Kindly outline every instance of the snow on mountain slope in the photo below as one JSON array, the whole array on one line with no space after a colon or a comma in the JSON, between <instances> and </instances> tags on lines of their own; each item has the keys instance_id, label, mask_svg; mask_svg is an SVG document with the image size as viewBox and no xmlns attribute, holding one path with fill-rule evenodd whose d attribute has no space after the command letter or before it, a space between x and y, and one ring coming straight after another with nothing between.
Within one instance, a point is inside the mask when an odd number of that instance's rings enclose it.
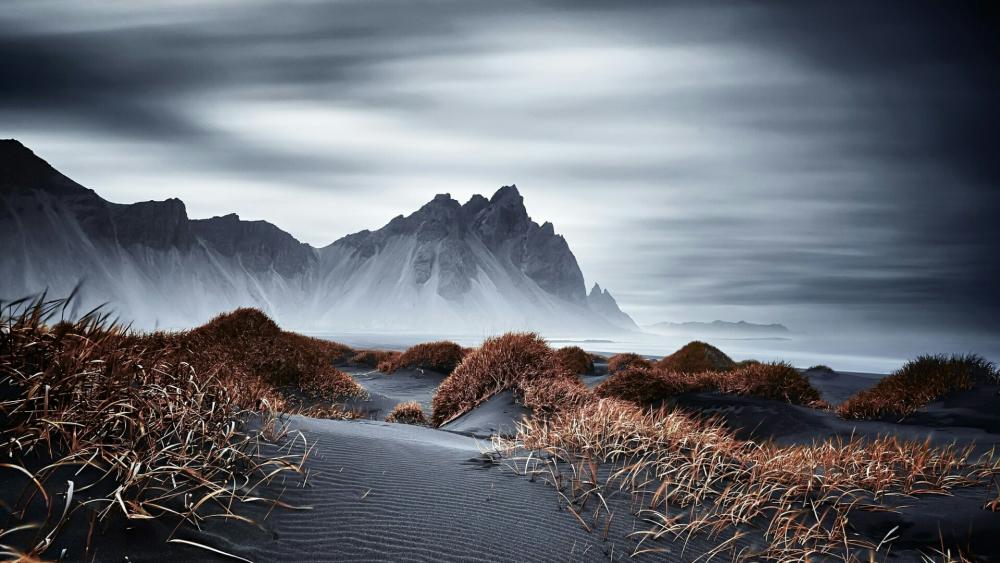
<instances>
[{"instance_id":1,"label":"snow on mountain slope","mask_svg":"<svg viewBox=\"0 0 1000 563\"><path fill-rule=\"evenodd\" d=\"M398 216L381 229L352 234L317 250L264 221L242 221L235 215L199 220L189 220L183 202L174 199L125 205L111 203L59 173L15 140L0 141L0 298L8 300L48 290L51 296L63 296L79 286L78 309L106 304L115 313L139 327L187 327L239 306L258 306L286 326L325 331L400 331L478 334L527 329L557 333L605 334L636 327L611 298L598 302L586 294L580 269L564 238L548 223L539 225L530 219L515 186L502 187L490 200L478 195L463 205L443 193L409 216Z\"/></svg>"}]
</instances>

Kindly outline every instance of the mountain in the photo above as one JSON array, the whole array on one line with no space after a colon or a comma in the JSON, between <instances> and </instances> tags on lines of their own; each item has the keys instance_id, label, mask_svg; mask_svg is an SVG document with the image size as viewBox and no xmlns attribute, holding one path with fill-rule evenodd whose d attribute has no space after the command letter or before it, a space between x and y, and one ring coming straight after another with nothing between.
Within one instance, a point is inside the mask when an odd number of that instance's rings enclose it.
<instances>
[{"instance_id":1,"label":"mountain","mask_svg":"<svg viewBox=\"0 0 1000 563\"><path fill-rule=\"evenodd\" d=\"M597 312L614 325L626 330L639 330L639 328L631 317L622 311L619 307L615 299L607 289L602 289L599 284L595 283L587 297L588 306L593 310Z\"/></svg>"},{"instance_id":2,"label":"mountain","mask_svg":"<svg viewBox=\"0 0 1000 563\"><path fill-rule=\"evenodd\" d=\"M313 248L266 221L246 221L233 214L205 219L189 219L184 203L177 199L126 204L111 203L63 175L15 140L0 140L0 298L8 300L48 290L51 296L66 295L79 285L77 307L88 308L105 303L121 317L142 328L193 326L220 312L243 306L257 306L287 326L322 331L405 331L429 333L488 334L517 328L564 333L600 334L637 328L606 291L586 294L583 275L565 239L548 223L538 224L530 218L516 186L501 187L490 199L477 195L463 204L442 193L409 216L398 216L378 230L353 233L322 248Z\"/></svg>"},{"instance_id":3,"label":"mountain","mask_svg":"<svg viewBox=\"0 0 1000 563\"><path fill-rule=\"evenodd\" d=\"M783 325L775 323L771 324L757 324L744 321L732 322L716 320L711 322L663 322L643 327L651 332L682 333L726 334L737 335L745 335L749 334L760 335L778 335L790 333L789 329Z\"/></svg>"}]
</instances>

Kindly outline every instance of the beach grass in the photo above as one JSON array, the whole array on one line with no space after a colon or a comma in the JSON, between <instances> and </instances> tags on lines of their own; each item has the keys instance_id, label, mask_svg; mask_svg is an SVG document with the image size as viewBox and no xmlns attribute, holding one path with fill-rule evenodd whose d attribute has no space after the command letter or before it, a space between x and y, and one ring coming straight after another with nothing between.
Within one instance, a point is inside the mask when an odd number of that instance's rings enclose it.
<instances>
[{"instance_id":1,"label":"beach grass","mask_svg":"<svg viewBox=\"0 0 1000 563\"><path fill-rule=\"evenodd\" d=\"M42 559L70 521L90 522L85 553L93 553L94 530L141 520L161 519L195 527L208 517L253 523L238 513L241 503L263 503L282 507L280 499L269 495L266 485L277 477L302 475L308 447L300 454L262 453L266 444L279 446L287 440L279 414L296 402L282 388L301 387L303 396L327 398L358 391L352 380L340 378L327 362L344 350L340 345L284 333L259 311L239 310L186 333L134 333L97 310L70 321L56 321L69 307L69 301L40 299L5 304L0 323L0 446L5 486L13 487L16 479L25 490L3 508L21 525L0 533L6 558Z\"/></svg>"},{"instance_id":2,"label":"beach grass","mask_svg":"<svg viewBox=\"0 0 1000 563\"><path fill-rule=\"evenodd\" d=\"M690 373L713 371L723 371L735 368L737 364L727 355L713 345L700 341L691 341L680 349L656 362L655 366L668 371Z\"/></svg>"},{"instance_id":3,"label":"beach grass","mask_svg":"<svg viewBox=\"0 0 1000 563\"><path fill-rule=\"evenodd\" d=\"M612 374L619 372L632 367L651 368L653 363L639 355L634 353L620 353L611 356L608 360L608 372Z\"/></svg>"},{"instance_id":4,"label":"beach grass","mask_svg":"<svg viewBox=\"0 0 1000 563\"><path fill-rule=\"evenodd\" d=\"M569 346L557 349L556 352L557 360L563 369L573 374L580 374L589 375L595 373L594 360L593 356L577 346Z\"/></svg>"},{"instance_id":5,"label":"beach grass","mask_svg":"<svg viewBox=\"0 0 1000 563\"><path fill-rule=\"evenodd\" d=\"M1000 372L994 364L978 355L967 354L963 355L925 355L909 362L893 373L879 381L874 387L862 391L849 398L837 408L839 416L852 419L901 419L911 415L920 408L953 392L969 390L980 384L1000 384Z\"/></svg>"},{"instance_id":6,"label":"beach grass","mask_svg":"<svg viewBox=\"0 0 1000 563\"><path fill-rule=\"evenodd\" d=\"M711 538L716 547L708 553L691 554L701 560L718 556L743 561L764 559L782 561L824 560L867 561L891 543L893 531L879 538L859 532L850 524L860 511L895 511L907 497L926 495L949 495L958 488L981 486L1000 475L1000 460L991 452L975 458L972 448L932 447L929 442L906 441L890 436L871 439L829 439L806 445L784 446L738 439L722 422L673 409L648 409L619 399L600 399L544 417L524 419L514 439L494 437L494 444L517 473L541 476L556 488L572 515L590 531L614 516L600 500L620 489L630 493L637 516L649 526L634 533L638 541L634 554L663 552L659 539L671 540L681 552L693 537Z\"/></svg>"},{"instance_id":7,"label":"beach grass","mask_svg":"<svg viewBox=\"0 0 1000 563\"><path fill-rule=\"evenodd\" d=\"M375 369L385 368L390 369L397 357L401 356L401 352L387 350L364 349L360 350L356 350L348 359L349 364L362 365Z\"/></svg>"},{"instance_id":8,"label":"beach grass","mask_svg":"<svg viewBox=\"0 0 1000 563\"><path fill-rule=\"evenodd\" d=\"M757 363L747 364L724 371L678 372L656 366L651 368L633 367L618 371L594 389L598 397L622 399L642 405L651 405L684 393L710 391L784 401L789 403L819 407L825 406L818 391L809 383L808 379L787 363Z\"/></svg>"},{"instance_id":9,"label":"beach grass","mask_svg":"<svg viewBox=\"0 0 1000 563\"><path fill-rule=\"evenodd\" d=\"M392 356L378 363L378 369L384 373L389 374L404 368L414 368L433 371L447 375L453 371L468 353L468 349L450 341L436 341L414 345L398 356Z\"/></svg>"},{"instance_id":10,"label":"beach grass","mask_svg":"<svg viewBox=\"0 0 1000 563\"><path fill-rule=\"evenodd\" d=\"M412 401L397 404L385 419L386 422L409 424L426 426L429 422L424 414L420 404Z\"/></svg>"}]
</instances>

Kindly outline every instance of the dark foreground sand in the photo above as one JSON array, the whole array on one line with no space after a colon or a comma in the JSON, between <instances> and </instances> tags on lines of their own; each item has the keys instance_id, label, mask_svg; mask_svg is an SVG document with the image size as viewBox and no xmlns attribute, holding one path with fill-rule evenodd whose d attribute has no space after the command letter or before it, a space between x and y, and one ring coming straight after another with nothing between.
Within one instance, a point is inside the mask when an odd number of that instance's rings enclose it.
<instances>
[{"instance_id":1,"label":"dark foreground sand","mask_svg":"<svg viewBox=\"0 0 1000 563\"><path fill-rule=\"evenodd\" d=\"M644 526L633 518L629 501L620 493L608 499L615 513L606 542L600 531L589 533L561 506L555 490L540 479L533 482L482 456L485 441L447 431L372 421L331 421L292 417L291 431L301 431L315 451L307 487L298 487L289 481L281 499L295 506L310 506L312 510L275 509L264 519L269 507L253 507L240 513L262 522L262 530L244 524L208 525L202 532L186 531L177 535L256 561L508 561L513 562L618 561L627 559L636 544L627 534ZM901 537L885 561L918 561L920 556L912 548L934 546L942 536L948 544L970 546L983 557L998 561L996 530L1000 529L1000 515L981 509L985 491L970 488L953 496L908 499L899 514L858 513L853 525L874 535L899 527ZM124 549L131 561L224 560L194 547L162 544L162 530L135 534ZM713 546L711 539L693 537L682 554L682 543L660 542L655 546L670 549L669 553L646 554L634 560L690 561ZM781 427L782 410L766 401L750 401L756 407L777 415ZM794 436L782 436L784 442L808 438L815 421ZM871 422L857 428L866 433L887 429ZM269 492L280 492L281 483L274 483ZM120 552L116 556L98 560L121 561ZM824 428L842 429L827 420ZM796 406L791 412L802 415Z\"/></svg>"},{"instance_id":2,"label":"dark foreground sand","mask_svg":"<svg viewBox=\"0 0 1000 563\"><path fill-rule=\"evenodd\" d=\"M600 533L588 534L571 515L559 507L558 498L551 487L539 481L532 482L488 461L480 452L485 443L470 437L433 429L371 421L330 421L295 417L290 420L292 430L301 431L316 451L307 488L290 486L281 498L294 505L310 505L311 511L274 510L263 523L263 531L242 524L209 527L204 533L183 535L248 559L256 561L447 561L517 562L622 561L635 544L624 537L632 530L627 501L608 499L622 517L613 519L608 541L603 541ZM186 546L146 544L130 551L131 561L214 560L219 558ZM252 518L263 518L266 509L258 508L243 512ZM704 547L693 541L691 548Z\"/></svg>"},{"instance_id":3,"label":"dark foreground sand","mask_svg":"<svg viewBox=\"0 0 1000 563\"><path fill-rule=\"evenodd\" d=\"M842 419L831 412L749 397L725 396L714 393L691 393L677 397L673 403L690 411L720 417L743 438L758 441L772 440L780 444L806 444L829 438L897 436L904 439L919 441L927 440L937 446L974 446L975 456L1000 446L1000 413L998 409L1000 386L985 386L971 391L953 394L946 399L931 403L912 416L900 421L855 421ZM898 525L899 539L892 544L900 560L919 559L915 549L928 550L940 545L959 546L986 561L1000 561L1000 513L983 510L983 504L997 497L998 489L995 484L989 488L979 487L956 490L954 496L922 496L898 500L898 513L859 512L851 518L855 529L867 531L868 537L880 537ZM845 381L835 381L837 375L831 377L833 393L846 386L868 385L864 375L848 374ZM831 396L831 387L824 388L819 384L824 397Z\"/></svg>"},{"instance_id":4,"label":"dark foreground sand","mask_svg":"<svg viewBox=\"0 0 1000 563\"><path fill-rule=\"evenodd\" d=\"M474 437L507 430L526 412L505 392L440 430L374 421L335 421L290 417L289 431L301 435L313 450L306 486L290 479L273 483L262 496L279 495L284 502L310 510L273 509L269 504L247 505L237 511L260 525L207 520L200 531L185 527L173 537L198 542L251 561L492 561L514 562L617 561L628 559L637 542L628 535L647 526L632 515L636 507L619 491L606 498L614 513L606 540L601 529L588 533L560 503L560 497L549 484L518 475L483 454L490 444ZM933 404L905 423L844 421L827 412L759 399L696 393L680 396L675 403L690 410L719 415L744 436L794 445L833 436L894 434L913 439L929 439L936 444L975 443L980 450L1000 444L999 414L987 407L996 404L996 388L956 395ZM857 513L851 524L868 537L881 537L896 526L899 537L888 556L879 555L879 561L920 561L918 548L925 550L941 544L965 546L986 560L1000 560L1000 514L981 509L989 493L979 488L959 491L955 496L902 499L899 513ZM100 546L95 561L223 561L231 559L183 544L166 544L173 524L137 521L108 527L95 543ZM383 416L398 402L415 400L426 408L442 375L406 371L388 376L359 370L352 374L374 396L367 404L373 417ZM715 546L713 539L697 537L687 543L662 541L652 545L667 552L641 555L633 560L691 561ZM833 374L814 382L828 399L875 383L875 378L861 374ZM66 548L65 561L81 560L86 527L78 521L57 540L51 558ZM592 386L601 378L584 378Z\"/></svg>"},{"instance_id":5,"label":"dark foreground sand","mask_svg":"<svg viewBox=\"0 0 1000 563\"><path fill-rule=\"evenodd\" d=\"M372 368L343 367L339 368L353 377L368 393L368 398L348 402L345 406L363 412L368 419L383 420L397 404L413 401L420 404L426 415L430 416L432 399L436 389L446 376L429 370L425 370L406 368L389 375L384 374Z\"/></svg>"},{"instance_id":6,"label":"dark foreground sand","mask_svg":"<svg viewBox=\"0 0 1000 563\"><path fill-rule=\"evenodd\" d=\"M803 370L803 374L809 379L811 384L819 391L823 400L833 405L840 404L859 391L870 388L877 384L879 380L885 376L881 374L854 372L830 371L832 372Z\"/></svg>"}]
</instances>

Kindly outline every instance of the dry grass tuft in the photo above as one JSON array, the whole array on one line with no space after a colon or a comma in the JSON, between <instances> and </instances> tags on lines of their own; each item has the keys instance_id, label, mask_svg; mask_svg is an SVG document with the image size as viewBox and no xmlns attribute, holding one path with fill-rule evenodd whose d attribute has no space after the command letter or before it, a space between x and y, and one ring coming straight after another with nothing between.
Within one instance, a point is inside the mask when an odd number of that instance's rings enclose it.
<instances>
[{"instance_id":1,"label":"dry grass tuft","mask_svg":"<svg viewBox=\"0 0 1000 563\"><path fill-rule=\"evenodd\" d=\"M399 423L424 426L428 425L428 421L423 412L421 405L416 402L405 402L396 405L390 413L385 419L386 422Z\"/></svg>"},{"instance_id":2,"label":"dry grass tuft","mask_svg":"<svg viewBox=\"0 0 1000 563\"><path fill-rule=\"evenodd\" d=\"M551 349L541 337L533 333L509 333L487 339L480 348L467 355L463 361L440 385L432 401L433 410L432 423L438 426L468 411L500 391L512 388L524 381L552 378L558 373L559 367Z\"/></svg>"},{"instance_id":3,"label":"dry grass tuft","mask_svg":"<svg viewBox=\"0 0 1000 563\"><path fill-rule=\"evenodd\" d=\"M556 351L557 360L563 369L572 374L593 374L595 371L593 357L578 346L562 347Z\"/></svg>"},{"instance_id":4,"label":"dry grass tuft","mask_svg":"<svg viewBox=\"0 0 1000 563\"><path fill-rule=\"evenodd\" d=\"M415 345L400 355L383 361L378 364L378 369L384 373L389 374L399 369L408 368L416 368L429 370L448 375L453 371L466 355L468 350L453 342L447 341L438 341Z\"/></svg>"},{"instance_id":5,"label":"dry grass tuft","mask_svg":"<svg viewBox=\"0 0 1000 563\"><path fill-rule=\"evenodd\" d=\"M248 521L232 511L245 502L284 503L263 497L261 487L277 476L301 473L305 455L261 455L261 444L283 439L276 417L286 401L258 370L272 366L264 358L269 352L291 353L293 366L276 363L281 378L296 378L308 384L313 378L311 359L331 353L336 346L323 345L305 354L292 349L304 342L284 338L279 328L258 312L243 310L219 318L191 333L134 334L95 311L74 322L46 323L67 306L67 301L18 302L4 307L0 319L0 450L6 480L27 476L25 494L4 508L16 521L38 517L30 529L0 531L5 552L33 560L44 557L65 524L82 512L82 521L91 521L90 538L96 525L106 527L113 521L163 518L196 524L209 516ZM228 347L267 344L276 347L232 352ZM57 507L52 491L67 493ZM89 543L80 551L92 552Z\"/></svg>"},{"instance_id":6,"label":"dry grass tuft","mask_svg":"<svg viewBox=\"0 0 1000 563\"><path fill-rule=\"evenodd\" d=\"M758 363L749 364L727 371L706 371L695 373L684 373L665 370L659 367L648 369L637 367L617 372L594 389L598 397L622 399L642 405L650 405L683 393L703 391L717 391L722 393L752 396L810 406L824 406L819 393L801 373L787 363Z\"/></svg>"},{"instance_id":7,"label":"dry grass tuft","mask_svg":"<svg viewBox=\"0 0 1000 563\"><path fill-rule=\"evenodd\" d=\"M347 397L357 396L364 391L350 376L333 367L334 363L340 361L351 352L350 348L338 343L309 337L282 330L260 310L244 308L218 316L206 324L187 333L181 333L171 336L180 342L176 359L191 364L196 370L211 374L216 369L237 370L263 379L265 383L282 392L290 407L311 405L317 402L330 402Z\"/></svg>"},{"instance_id":8,"label":"dry grass tuft","mask_svg":"<svg viewBox=\"0 0 1000 563\"><path fill-rule=\"evenodd\" d=\"M501 336L487 339L480 348L473 350L439 387L432 401L432 424L440 426L474 408L497 393L506 390L513 390L526 406L539 413L550 413L570 405L576 405L589 399L592 395L576 376L563 368L554 352L541 337L533 333L508 333Z\"/></svg>"},{"instance_id":9,"label":"dry grass tuft","mask_svg":"<svg viewBox=\"0 0 1000 563\"><path fill-rule=\"evenodd\" d=\"M653 365L652 362L635 353L620 353L610 357L608 361L608 372L612 374L634 367L650 369Z\"/></svg>"},{"instance_id":10,"label":"dry grass tuft","mask_svg":"<svg viewBox=\"0 0 1000 563\"><path fill-rule=\"evenodd\" d=\"M656 363L656 367L669 371L688 373L692 373L708 371L723 371L732 369L737 366L734 361L719 349L707 343L699 341L692 341L670 355L663 358Z\"/></svg>"},{"instance_id":11,"label":"dry grass tuft","mask_svg":"<svg viewBox=\"0 0 1000 563\"><path fill-rule=\"evenodd\" d=\"M927 404L952 392L968 390L980 384L997 383L1000 375L995 365L979 356L971 355L951 355L922 356L908 363L870 389L864 390L851 397L839 406L836 412L843 417L857 419L905 418Z\"/></svg>"},{"instance_id":12,"label":"dry grass tuft","mask_svg":"<svg viewBox=\"0 0 1000 563\"><path fill-rule=\"evenodd\" d=\"M387 368L389 370L401 353L397 351L377 350L366 349L356 351L350 357L348 361L352 364L369 366L368 367L378 369Z\"/></svg>"},{"instance_id":13,"label":"dry grass tuft","mask_svg":"<svg viewBox=\"0 0 1000 563\"><path fill-rule=\"evenodd\" d=\"M661 538L686 544L695 535L711 540L718 547L700 556L709 559L729 550L740 561L767 559L783 561L827 560L859 561L886 547L885 538L869 537L849 527L853 515L862 510L894 511L906 495L949 494L956 488L983 485L1000 473L1000 461L991 453L977 459L971 458L971 449L933 448L926 442L909 442L890 437L867 440L833 439L811 445L785 446L739 440L717 420L698 418L676 410L649 411L623 400L602 399L543 418L523 420L515 440L494 439L497 450L509 456L527 448L532 454L514 459L512 467L520 473L539 475L557 488L567 507L586 528L592 520L596 526L603 507L608 523L613 515L598 499L590 503L593 513L585 513L588 498L600 498L624 489L632 494L639 517L651 526L634 534L641 539L634 553L662 551L650 543Z\"/></svg>"},{"instance_id":14,"label":"dry grass tuft","mask_svg":"<svg viewBox=\"0 0 1000 563\"><path fill-rule=\"evenodd\" d=\"M519 390L524 405L532 410L534 416L544 416L570 408L578 407L594 399L594 393L574 374L567 371L558 371L553 377L520 382Z\"/></svg>"}]
</instances>

